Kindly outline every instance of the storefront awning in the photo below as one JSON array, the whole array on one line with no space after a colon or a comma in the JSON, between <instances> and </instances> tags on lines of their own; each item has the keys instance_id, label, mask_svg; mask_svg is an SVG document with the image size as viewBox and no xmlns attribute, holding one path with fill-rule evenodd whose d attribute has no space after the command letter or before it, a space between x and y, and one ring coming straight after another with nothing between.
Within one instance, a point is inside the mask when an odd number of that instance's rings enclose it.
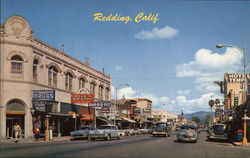
<instances>
[{"instance_id":1,"label":"storefront awning","mask_svg":"<svg viewBox=\"0 0 250 158\"><path fill-rule=\"evenodd\" d=\"M50 115L59 116L71 116L69 114L57 113L50 112L51 113L47 113Z\"/></svg>"},{"instance_id":2,"label":"storefront awning","mask_svg":"<svg viewBox=\"0 0 250 158\"><path fill-rule=\"evenodd\" d=\"M125 117L122 117L123 120L131 123L135 123L136 121L130 119Z\"/></svg>"},{"instance_id":3,"label":"storefront awning","mask_svg":"<svg viewBox=\"0 0 250 158\"><path fill-rule=\"evenodd\" d=\"M108 124L112 123L111 122L110 120L104 117L98 117L96 118L102 121L107 123Z\"/></svg>"}]
</instances>

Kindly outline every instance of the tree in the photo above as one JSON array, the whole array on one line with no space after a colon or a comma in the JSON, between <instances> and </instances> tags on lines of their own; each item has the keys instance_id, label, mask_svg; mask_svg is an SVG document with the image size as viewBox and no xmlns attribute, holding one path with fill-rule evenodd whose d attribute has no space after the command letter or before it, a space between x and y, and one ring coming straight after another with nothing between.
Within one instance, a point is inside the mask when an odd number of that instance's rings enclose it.
<instances>
[{"instance_id":1,"label":"tree","mask_svg":"<svg viewBox=\"0 0 250 158\"><path fill-rule=\"evenodd\" d=\"M209 114L208 113L205 120L205 124L208 124L206 125L210 124L211 119L211 115Z\"/></svg>"},{"instance_id":2,"label":"tree","mask_svg":"<svg viewBox=\"0 0 250 158\"><path fill-rule=\"evenodd\" d=\"M194 116L193 118L192 116L192 121L196 122L197 124L200 123L200 118L198 116Z\"/></svg>"}]
</instances>

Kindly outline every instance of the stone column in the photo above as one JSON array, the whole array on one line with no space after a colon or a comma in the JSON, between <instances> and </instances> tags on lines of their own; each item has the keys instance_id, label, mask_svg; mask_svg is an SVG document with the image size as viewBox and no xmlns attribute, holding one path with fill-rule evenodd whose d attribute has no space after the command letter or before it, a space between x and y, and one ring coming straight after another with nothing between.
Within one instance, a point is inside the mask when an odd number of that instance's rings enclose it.
<instances>
[{"instance_id":1,"label":"stone column","mask_svg":"<svg viewBox=\"0 0 250 158\"><path fill-rule=\"evenodd\" d=\"M4 106L0 106L0 139L3 138L7 137L6 136L6 118L5 107Z\"/></svg>"}]
</instances>

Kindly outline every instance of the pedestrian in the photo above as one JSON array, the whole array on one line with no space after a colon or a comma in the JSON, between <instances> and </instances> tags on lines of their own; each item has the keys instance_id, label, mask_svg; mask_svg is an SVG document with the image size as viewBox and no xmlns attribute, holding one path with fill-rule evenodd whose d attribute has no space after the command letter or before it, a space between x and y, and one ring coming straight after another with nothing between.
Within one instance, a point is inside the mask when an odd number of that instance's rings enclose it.
<instances>
[{"instance_id":1,"label":"pedestrian","mask_svg":"<svg viewBox=\"0 0 250 158\"><path fill-rule=\"evenodd\" d=\"M18 141L18 137L20 136L21 128L20 126L16 121L15 124L13 127L12 133L13 131L14 133L15 139L15 143L19 142Z\"/></svg>"},{"instance_id":2,"label":"pedestrian","mask_svg":"<svg viewBox=\"0 0 250 158\"><path fill-rule=\"evenodd\" d=\"M34 129L34 133L35 141L39 141L40 135L40 130L38 126L37 125Z\"/></svg>"}]
</instances>

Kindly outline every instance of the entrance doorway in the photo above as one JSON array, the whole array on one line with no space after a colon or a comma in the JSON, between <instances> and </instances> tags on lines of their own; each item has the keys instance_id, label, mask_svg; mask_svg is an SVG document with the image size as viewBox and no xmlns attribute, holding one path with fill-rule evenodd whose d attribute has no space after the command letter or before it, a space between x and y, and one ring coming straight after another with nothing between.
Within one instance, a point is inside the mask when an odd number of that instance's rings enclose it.
<instances>
[{"instance_id":1,"label":"entrance doorway","mask_svg":"<svg viewBox=\"0 0 250 158\"><path fill-rule=\"evenodd\" d=\"M6 117L6 138L13 138L14 136L14 134L12 130L14 125L16 122L20 125L21 129L21 133L20 137L23 138L24 136L24 125L25 127L24 120L24 115L15 115L7 114Z\"/></svg>"}]
</instances>

